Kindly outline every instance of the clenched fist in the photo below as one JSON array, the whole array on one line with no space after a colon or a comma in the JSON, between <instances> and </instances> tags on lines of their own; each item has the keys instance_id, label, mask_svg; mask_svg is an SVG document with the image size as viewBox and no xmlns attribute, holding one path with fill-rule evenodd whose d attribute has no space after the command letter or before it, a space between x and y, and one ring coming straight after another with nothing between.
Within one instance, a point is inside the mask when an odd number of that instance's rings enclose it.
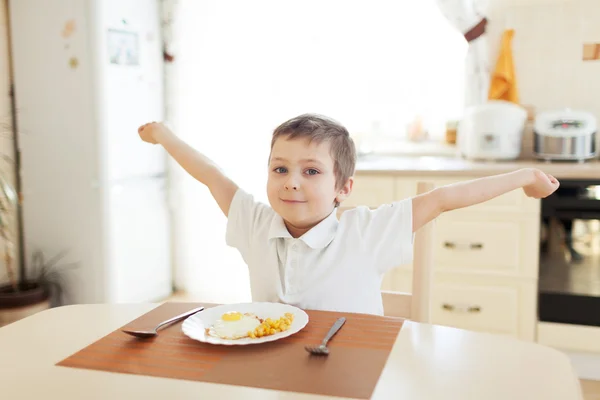
<instances>
[{"instance_id":1,"label":"clenched fist","mask_svg":"<svg viewBox=\"0 0 600 400\"><path fill-rule=\"evenodd\" d=\"M545 173L537 169L532 169L533 176L532 183L529 184L523 187L525 194L530 197L538 199L544 198L550 195L555 192L559 188L559 184L558 180L551 175Z\"/></svg>"},{"instance_id":2,"label":"clenched fist","mask_svg":"<svg viewBox=\"0 0 600 400\"><path fill-rule=\"evenodd\" d=\"M138 128L138 133L143 141L153 144L158 144L162 138L166 135L172 134L171 130L161 123L151 122L143 125Z\"/></svg>"}]
</instances>

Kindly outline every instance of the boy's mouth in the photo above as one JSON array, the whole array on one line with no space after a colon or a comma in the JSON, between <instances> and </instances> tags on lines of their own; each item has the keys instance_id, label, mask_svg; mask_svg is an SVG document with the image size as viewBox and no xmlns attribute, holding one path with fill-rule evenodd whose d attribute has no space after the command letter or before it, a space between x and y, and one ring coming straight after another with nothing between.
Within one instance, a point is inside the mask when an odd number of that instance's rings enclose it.
<instances>
[{"instance_id":1,"label":"boy's mouth","mask_svg":"<svg viewBox=\"0 0 600 400\"><path fill-rule=\"evenodd\" d=\"M279 199L282 201L287 204L299 204L306 203L306 201L295 200L291 199Z\"/></svg>"}]
</instances>

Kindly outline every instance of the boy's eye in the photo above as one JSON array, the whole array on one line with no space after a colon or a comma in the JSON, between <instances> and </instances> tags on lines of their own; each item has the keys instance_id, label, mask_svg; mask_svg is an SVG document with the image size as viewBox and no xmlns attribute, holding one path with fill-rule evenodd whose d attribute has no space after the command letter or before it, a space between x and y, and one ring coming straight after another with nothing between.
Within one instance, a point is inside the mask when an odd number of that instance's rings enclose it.
<instances>
[{"instance_id":1,"label":"boy's eye","mask_svg":"<svg viewBox=\"0 0 600 400\"><path fill-rule=\"evenodd\" d=\"M319 173L319 171L315 169L309 169L305 172L309 175L315 175Z\"/></svg>"},{"instance_id":2,"label":"boy's eye","mask_svg":"<svg viewBox=\"0 0 600 400\"><path fill-rule=\"evenodd\" d=\"M274 172L279 173L286 173L287 171L288 170L284 167L278 167L274 169Z\"/></svg>"}]
</instances>

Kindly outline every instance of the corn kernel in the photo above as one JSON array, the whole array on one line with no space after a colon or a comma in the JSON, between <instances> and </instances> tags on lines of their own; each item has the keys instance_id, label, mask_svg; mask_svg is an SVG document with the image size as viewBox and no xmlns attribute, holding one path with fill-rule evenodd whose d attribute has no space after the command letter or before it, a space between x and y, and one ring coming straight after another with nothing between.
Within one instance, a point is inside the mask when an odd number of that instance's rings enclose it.
<instances>
[{"instance_id":1,"label":"corn kernel","mask_svg":"<svg viewBox=\"0 0 600 400\"><path fill-rule=\"evenodd\" d=\"M253 339L275 334L281 332L288 330L292 324L294 317L293 313L286 313L279 318L275 320L270 318L266 318L261 324L252 331L248 331L248 336Z\"/></svg>"}]
</instances>

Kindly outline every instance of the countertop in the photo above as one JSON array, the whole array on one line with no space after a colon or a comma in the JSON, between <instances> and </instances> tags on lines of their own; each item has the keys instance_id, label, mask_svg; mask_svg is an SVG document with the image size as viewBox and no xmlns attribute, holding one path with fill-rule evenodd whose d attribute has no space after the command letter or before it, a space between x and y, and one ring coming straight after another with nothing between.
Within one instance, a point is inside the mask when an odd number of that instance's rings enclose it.
<instances>
[{"instance_id":1,"label":"countertop","mask_svg":"<svg viewBox=\"0 0 600 400\"><path fill-rule=\"evenodd\" d=\"M552 175L559 179L600 179L600 160L596 159L582 163L574 162L548 162L531 159L526 159L511 161L472 161L456 156L400 156L371 154L364 156L359 156L357 161L356 170L356 175L373 174L389 174L397 176L460 176L479 177L509 172L523 168L534 167Z\"/></svg>"}]
</instances>

